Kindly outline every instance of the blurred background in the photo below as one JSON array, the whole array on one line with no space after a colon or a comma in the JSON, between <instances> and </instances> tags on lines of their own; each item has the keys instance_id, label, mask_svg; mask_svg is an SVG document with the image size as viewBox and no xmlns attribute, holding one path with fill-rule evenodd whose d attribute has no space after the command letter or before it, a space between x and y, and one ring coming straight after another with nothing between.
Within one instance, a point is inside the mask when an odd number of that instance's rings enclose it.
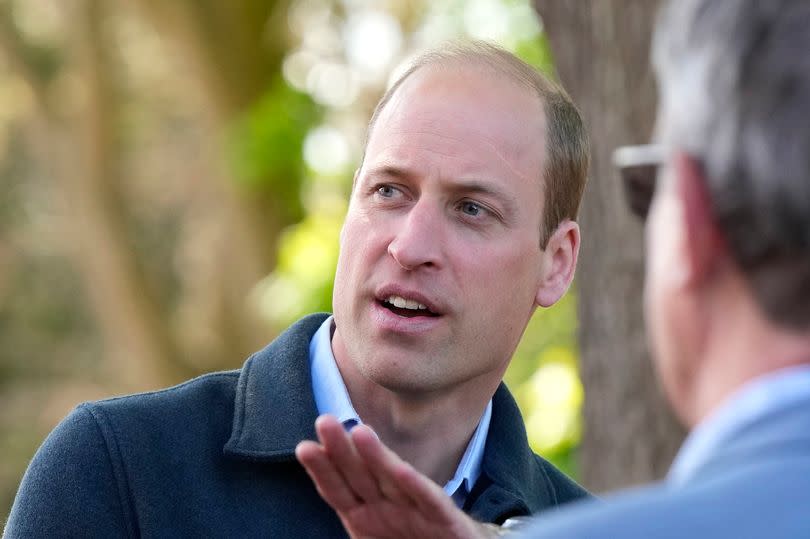
<instances>
[{"instance_id":1,"label":"blurred background","mask_svg":"<svg viewBox=\"0 0 810 539\"><path fill-rule=\"evenodd\" d=\"M614 0L565 8L565 3L521 0L233 0L0 0L0 458L0 523L5 520L24 469L47 432L81 401L164 387L208 371L240 367L246 357L303 314L330 310L338 235L371 109L413 54L449 39L465 36L495 41L569 87L587 117L602 110L598 92L576 66L613 52L612 42L599 43L599 23L617 29L631 22L627 45L639 59L630 68L612 67L612 76L653 96L645 60L653 3ZM610 250L610 240L583 245L583 271L574 290L554 308L537 312L506 376L523 410L532 447L596 490L645 479L665 468L679 432L648 415L660 407L647 368L637 300L640 284L640 227L622 214L616 218L632 235L620 261L599 274L598 249ZM583 429L577 312L584 324L612 322L583 346L599 359L581 372L599 398L580 461L577 457ZM584 207L583 222L610 233L598 220L613 219L602 204L617 208L615 188L606 183L611 193ZM589 286L604 291L587 293L626 307L629 316L576 301ZM607 146L595 141L595 177L603 176ZM621 128L641 142L649 133L618 113L630 123ZM612 422L637 417L628 429L602 423L606 410ZM619 464L611 465L605 452L619 452ZM613 340L628 349L620 354L610 347ZM647 400L628 406L628 396ZM643 122L651 122L652 99ZM603 466L615 471L600 480Z\"/></svg>"}]
</instances>

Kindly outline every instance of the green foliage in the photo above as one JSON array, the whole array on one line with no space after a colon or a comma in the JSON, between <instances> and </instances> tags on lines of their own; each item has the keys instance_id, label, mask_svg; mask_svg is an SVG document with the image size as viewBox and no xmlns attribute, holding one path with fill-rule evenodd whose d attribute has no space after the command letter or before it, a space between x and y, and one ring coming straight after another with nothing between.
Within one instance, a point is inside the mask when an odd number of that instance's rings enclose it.
<instances>
[{"instance_id":1,"label":"green foliage","mask_svg":"<svg viewBox=\"0 0 810 539\"><path fill-rule=\"evenodd\" d=\"M552 453L544 455L549 461L564 473L569 476L576 479L579 473L578 458L578 447L572 447Z\"/></svg>"},{"instance_id":2,"label":"green foliage","mask_svg":"<svg viewBox=\"0 0 810 539\"><path fill-rule=\"evenodd\" d=\"M581 432L581 409L584 391L579 380L576 340L576 299L574 293L570 293L550 309L538 310L530 322L505 376L506 382L512 390L524 417L530 444L533 449L569 471L575 471L573 451L579 443Z\"/></svg>"},{"instance_id":3,"label":"green foliage","mask_svg":"<svg viewBox=\"0 0 810 539\"><path fill-rule=\"evenodd\" d=\"M269 194L276 202L274 206L287 214L282 222L295 221L303 212L300 200L301 181L304 171L302 152L303 141L309 130L320 120L321 111L308 95L292 89L281 76L277 76L263 97L236 120L229 134L229 154L233 175L243 188L252 190L258 194Z\"/></svg>"},{"instance_id":4,"label":"green foliage","mask_svg":"<svg viewBox=\"0 0 810 539\"><path fill-rule=\"evenodd\" d=\"M551 76L555 76L555 70L553 62L549 43L545 34L541 34L538 38L529 40L520 41L513 52L519 57L545 74Z\"/></svg>"},{"instance_id":5,"label":"green foliage","mask_svg":"<svg viewBox=\"0 0 810 539\"><path fill-rule=\"evenodd\" d=\"M280 240L277 269L257 287L257 298L260 310L268 321L276 328L283 329L304 315L321 311L331 311L333 280L339 252L339 236L346 205L336 200L329 206L307 214L303 221L287 229Z\"/></svg>"}]
</instances>

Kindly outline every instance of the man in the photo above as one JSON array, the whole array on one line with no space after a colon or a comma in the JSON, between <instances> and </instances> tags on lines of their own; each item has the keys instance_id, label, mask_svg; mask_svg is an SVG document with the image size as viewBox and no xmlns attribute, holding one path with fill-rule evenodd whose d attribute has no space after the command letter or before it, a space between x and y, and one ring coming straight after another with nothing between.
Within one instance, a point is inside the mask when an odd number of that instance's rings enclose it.
<instances>
[{"instance_id":1,"label":"man","mask_svg":"<svg viewBox=\"0 0 810 539\"><path fill-rule=\"evenodd\" d=\"M537 519L524 533L534 538L805 538L810 536L810 196L810 32L810 3L805 0L679 0L671 2L657 25L653 55L661 92L657 130L660 146L622 150L616 156L633 182L634 205L644 212L642 173L663 156L648 224L645 313L658 375L676 413L692 430L664 483L609 497L606 503L581 503ZM477 537L485 532L453 507L435 487L381 445L367 428L358 428L350 437L335 429L332 418L322 418L317 425L324 446L305 441L298 454L354 536L408 537L413 529L429 537ZM360 472L345 476L349 465ZM359 473L372 482L361 483Z\"/></svg>"},{"instance_id":2,"label":"man","mask_svg":"<svg viewBox=\"0 0 810 539\"><path fill-rule=\"evenodd\" d=\"M6 531L8 536L209 536L332 537L345 535L337 515L322 501L293 454L299 441L317 437L312 425L319 413L336 414L340 430L361 422L372 426L386 443L445 490L455 504L482 521L497 522L542 510L587 495L580 487L529 450L520 414L500 379L535 307L553 305L565 292L574 276L580 233L574 221L587 171L587 142L578 112L563 91L513 56L487 44L472 44L423 55L383 98L372 119L363 162L357 171L344 227L334 289L334 317L314 315L299 321L267 348L251 357L240 371L208 375L167 390L82 405L52 432L30 465L17 496Z\"/></svg>"}]
</instances>

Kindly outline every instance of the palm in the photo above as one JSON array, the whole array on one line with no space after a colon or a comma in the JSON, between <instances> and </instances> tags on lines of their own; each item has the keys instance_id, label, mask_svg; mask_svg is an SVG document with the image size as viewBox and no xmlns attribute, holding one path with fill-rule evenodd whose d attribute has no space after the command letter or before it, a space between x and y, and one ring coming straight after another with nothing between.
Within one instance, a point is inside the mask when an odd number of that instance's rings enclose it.
<instances>
[{"instance_id":1,"label":"palm","mask_svg":"<svg viewBox=\"0 0 810 539\"><path fill-rule=\"evenodd\" d=\"M302 442L296 451L298 458L312 478L321 496L335 509L348 533L355 539L392 539L422 537L453 539L485 537L482 527L459 510L441 488L403 461L381 443L367 427L356 427L349 436L334 418L325 417L318 420L315 426L322 445L312 442Z\"/></svg>"}]
</instances>

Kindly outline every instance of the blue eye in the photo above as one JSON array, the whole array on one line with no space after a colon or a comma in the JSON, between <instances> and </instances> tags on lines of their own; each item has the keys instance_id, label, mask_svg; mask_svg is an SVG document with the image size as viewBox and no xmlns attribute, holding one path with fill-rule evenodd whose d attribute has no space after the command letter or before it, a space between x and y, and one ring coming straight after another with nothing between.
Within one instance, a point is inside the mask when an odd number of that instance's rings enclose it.
<instances>
[{"instance_id":1,"label":"blue eye","mask_svg":"<svg viewBox=\"0 0 810 539\"><path fill-rule=\"evenodd\" d=\"M381 196L385 198L390 198L395 196L397 190L393 187L389 185L382 185L377 189L377 193Z\"/></svg>"},{"instance_id":2,"label":"blue eye","mask_svg":"<svg viewBox=\"0 0 810 539\"><path fill-rule=\"evenodd\" d=\"M477 216L481 214L484 210L480 205L474 202L466 201L461 203L461 211L467 215L472 216Z\"/></svg>"}]
</instances>

